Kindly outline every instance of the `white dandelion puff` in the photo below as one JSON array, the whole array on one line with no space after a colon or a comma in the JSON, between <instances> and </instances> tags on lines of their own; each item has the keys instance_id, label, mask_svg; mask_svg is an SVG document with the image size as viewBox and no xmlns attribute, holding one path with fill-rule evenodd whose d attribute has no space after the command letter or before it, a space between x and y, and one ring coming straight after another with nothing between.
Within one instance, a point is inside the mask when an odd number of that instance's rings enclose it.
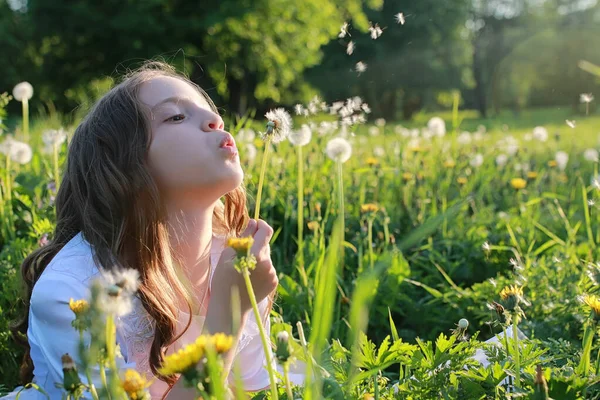
<instances>
[{"instance_id":1,"label":"white dandelion puff","mask_svg":"<svg viewBox=\"0 0 600 400\"><path fill-rule=\"evenodd\" d=\"M49 147L56 146L60 145L66 141L67 135L63 128L56 130L52 129L44 131L42 134L42 139L45 145Z\"/></svg>"},{"instance_id":2,"label":"white dandelion puff","mask_svg":"<svg viewBox=\"0 0 600 400\"><path fill-rule=\"evenodd\" d=\"M352 148L350 144L346 139L340 138L334 138L327 143L326 148L326 152L329 158L337 162L344 163L349 159L352 153Z\"/></svg>"},{"instance_id":3,"label":"white dandelion puff","mask_svg":"<svg viewBox=\"0 0 600 400\"><path fill-rule=\"evenodd\" d=\"M484 158L482 154L478 153L471 158L471 159L469 163L472 167L476 168L481 166L483 164Z\"/></svg>"},{"instance_id":4,"label":"white dandelion puff","mask_svg":"<svg viewBox=\"0 0 600 400\"><path fill-rule=\"evenodd\" d=\"M471 143L472 141L472 137L470 132L466 131L463 131L457 138L457 142L462 145L467 145Z\"/></svg>"},{"instance_id":5,"label":"white dandelion puff","mask_svg":"<svg viewBox=\"0 0 600 400\"><path fill-rule=\"evenodd\" d=\"M576 126L576 121L574 120L565 120L566 124L571 128L575 128Z\"/></svg>"},{"instance_id":6,"label":"white dandelion puff","mask_svg":"<svg viewBox=\"0 0 600 400\"><path fill-rule=\"evenodd\" d=\"M588 160L586 161L598 162L599 158L599 154L597 150L593 148L589 148L584 151L584 159Z\"/></svg>"},{"instance_id":7,"label":"white dandelion puff","mask_svg":"<svg viewBox=\"0 0 600 400\"><path fill-rule=\"evenodd\" d=\"M400 13L395 14L395 18L396 22L402 25L406 24L405 23L405 17L403 13L402 12L398 12Z\"/></svg>"},{"instance_id":8,"label":"white dandelion puff","mask_svg":"<svg viewBox=\"0 0 600 400\"><path fill-rule=\"evenodd\" d=\"M11 158L11 160L20 164L26 164L30 162L32 158L33 154L31 147L26 143L15 140L9 136L0 144L0 152Z\"/></svg>"},{"instance_id":9,"label":"white dandelion puff","mask_svg":"<svg viewBox=\"0 0 600 400\"><path fill-rule=\"evenodd\" d=\"M360 74L366 71L367 69L367 64L361 61L360 61L356 63L355 68L356 72L357 72Z\"/></svg>"},{"instance_id":10,"label":"white dandelion puff","mask_svg":"<svg viewBox=\"0 0 600 400\"><path fill-rule=\"evenodd\" d=\"M20 102L31 99L33 95L34 91L32 85L28 82L21 82L16 85L13 89L13 95L14 99Z\"/></svg>"},{"instance_id":11,"label":"white dandelion puff","mask_svg":"<svg viewBox=\"0 0 600 400\"><path fill-rule=\"evenodd\" d=\"M562 151L557 151L555 155L555 160L557 163L558 167L561 171L565 169L569 159L569 156L566 152Z\"/></svg>"},{"instance_id":12,"label":"white dandelion puff","mask_svg":"<svg viewBox=\"0 0 600 400\"><path fill-rule=\"evenodd\" d=\"M312 131L310 127L306 124L302 124L301 128L298 130L294 130L289 133L288 139L293 145L302 147L310 142L312 137Z\"/></svg>"},{"instance_id":13,"label":"white dandelion puff","mask_svg":"<svg viewBox=\"0 0 600 400\"><path fill-rule=\"evenodd\" d=\"M546 128L541 126L537 126L533 129L532 134L533 138L541 142L543 142L547 141L548 137L548 132Z\"/></svg>"},{"instance_id":14,"label":"white dandelion puff","mask_svg":"<svg viewBox=\"0 0 600 400\"><path fill-rule=\"evenodd\" d=\"M378 136L380 132L378 127L376 126L373 126L369 127L369 135L374 136Z\"/></svg>"},{"instance_id":15,"label":"white dandelion puff","mask_svg":"<svg viewBox=\"0 0 600 400\"><path fill-rule=\"evenodd\" d=\"M272 143L278 143L284 140L289 134L291 128L292 122L290 114L282 108L277 108L277 109L268 111L265 115L268 121L267 125L267 129L265 133L262 133L262 137L265 141L269 136Z\"/></svg>"},{"instance_id":16,"label":"white dandelion puff","mask_svg":"<svg viewBox=\"0 0 600 400\"><path fill-rule=\"evenodd\" d=\"M580 102L583 103L591 103L594 99L594 95L593 97L592 93L583 93L581 94L580 95Z\"/></svg>"},{"instance_id":17,"label":"white dandelion puff","mask_svg":"<svg viewBox=\"0 0 600 400\"><path fill-rule=\"evenodd\" d=\"M251 142L255 139L256 135L255 131L253 129L249 128L244 128L239 130L236 136L236 139L241 142Z\"/></svg>"},{"instance_id":18,"label":"white dandelion puff","mask_svg":"<svg viewBox=\"0 0 600 400\"><path fill-rule=\"evenodd\" d=\"M379 127L384 127L386 124L386 120L383 118L379 118L375 120L375 124Z\"/></svg>"},{"instance_id":19,"label":"white dandelion puff","mask_svg":"<svg viewBox=\"0 0 600 400\"><path fill-rule=\"evenodd\" d=\"M119 269L121 270L109 271L103 270L100 275L96 278L94 283L99 285L100 289L100 294L99 304L104 312L117 317L127 315L132 311L133 307L132 297L136 293L139 283L139 274L137 270L129 269Z\"/></svg>"},{"instance_id":20,"label":"white dandelion puff","mask_svg":"<svg viewBox=\"0 0 600 400\"><path fill-rule=\"evenodd\" d=\"M245 147L245 154L248 161L253 162L257 155L257 148L251 143L247 143Z\"/></svg>"},{"instance_id":21,"label":"white dandelion puff","mask_svg":"<svg viewBox=\"0 0 600 400\"><path fill-rule=\"evenodd\" d=\"M352 41L351 41L347 44L346 49L346 53L349 55L353 54L355 47L355 43Z\"/></svg>"},{"instance_id":22,"label":"white dandelion puff","mask_svg":"<svg viewBox=\"0 0 600 400\"><path fill-rule=\"evenodd\" d=\"M433 117L428 121L427 126L428 130L435 136L439 137L443 137L446 133L446 125L443 119L439 117Z\"/></svg>"},{"instance_id":23,"label":"white dandelion puff","mask_svg":"<svg viewBox=\"0 0 600 400\"><path fill-rule=\"evenodd\" d=\"M504 167L506 164L508 160L508 156L505 154L501 154L497 156L495 161L496 161L497 166L502 167Z\"/></svg>"},{"instance_id":24,"label":"white dandelion puff","mask_svg":"<svg viewBox=\"0 0 600 400\"><path fill-rule=\"evenodd\" d=\"M381 146L377 146L373 148L373 152L374 156L378 157L380 158L385 156L385 149Z\"/></svg>"}]
</instances>

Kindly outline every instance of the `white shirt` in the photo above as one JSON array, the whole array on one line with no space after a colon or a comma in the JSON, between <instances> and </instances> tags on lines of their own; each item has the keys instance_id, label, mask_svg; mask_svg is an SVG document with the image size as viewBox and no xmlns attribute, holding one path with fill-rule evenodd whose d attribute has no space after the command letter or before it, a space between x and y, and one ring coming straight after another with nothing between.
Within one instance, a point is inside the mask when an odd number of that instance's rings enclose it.
<instances>
[{"instance_id":1,"label":"white shirt","mask_svg":"<svg viewBox=\"0 0 600 400\"><path fill-rule=\"evenodd\" d=\"M77 365L83 383L88 383L79 361L78 351L79 333L70 325L75 316L69 307L69 299L90 299L90 281L100 273L92 257L93 249L80 232L58 252L45 269L34 287L30 301L28 339L31 349L30 353L34 367L34 382L47 392L51 399L61 399L61 389L55 388L55 383L62 383L63 379L61 356L68 352ZM119 370L135 369L149 379L155 378L150 370L148 358L154 334L154 322L135 297L133 312L117 319L117 341L123 355L116 360ZM234 363L239 362L244 388L249 391L262 389L270 385L266 367L266 360L254 314L251 310L238 342ZM192 342L201 334L204 316L194 316L191 326L180 339L166 349L169 354ZM213 235L211 251L211 265L216 266L224 245L223 240ZM149 389L152 399L161 399L169 385L156 378ZM33 389L21 391L20 400L45 399L44 395ZM185 328L190 314L180 312L181 316L178 321L179 333ZM92 379L97 387L101 387L98 367L92 370ZM293 383L303 384L303 374L290 374ZM265 315L269 300L265 298L259 305L260 314ZM20 387L2 399L13 399ZM270 320L265 327L266 332L270 332ZM210 269L211 281L215 269ZM233 383L233 373L229 377ZM92 397L86 392L86 398Z\"/></svg>"}]
</instances>

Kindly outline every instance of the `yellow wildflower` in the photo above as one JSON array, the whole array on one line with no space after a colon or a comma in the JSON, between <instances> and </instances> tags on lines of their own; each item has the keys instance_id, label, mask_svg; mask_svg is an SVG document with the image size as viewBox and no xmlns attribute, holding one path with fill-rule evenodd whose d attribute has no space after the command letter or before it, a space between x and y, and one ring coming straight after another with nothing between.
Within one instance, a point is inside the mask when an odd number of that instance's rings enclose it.
<instances>
[{"instance_id":1,"label":"yellow wildflower","mask_svg":"<svg viewBox=\"0 0 600 400\"><path fill-rule=\"evenodd\" d=\"M521 178L512 178L510 182L511 185L514 189L519 190L525 188L527 184L527 181Z\"/></svg>"},{"instance_id":2,"label":"yellow wildflower","mask_svg":"<svg viewBox=\"0 0 600 400\"><path fill-rule=\"evenodd\" d=\"M373 395L369 393L365 393L362 398L362 400L372 400L374 399Z\"/></svg>"},{"instance_id":3,"label":"yellow wildflower","mask_svg":"<svg viewBox=\"0 0 600 400\"><path fill-rule=\"evenodd\" d=\"M520 310L519 305L520 302L524 301L523 296L523 292L522 288L516 286L510 286L506 287L500 292L500 296L504 302L505 308L510 312L517 312Z\"/></svg>"},{"instance_id":4,"label":"yellow wildflower","mask_svg":"<svg viewBox=\"0 0 600 400\"><path fill-rule=\"evenodd\" d=\"M590 307L593 313L596 320L600 320L600 300L597 296L593 295L586 294L581 297L583 298L582 299L583 303Z\"/></svg>"},{"instance_id":5,"label":"yellow wildflower","mask_svg":"<svg viewBox=\"0 0 600 400\"><path fill-rule=\"evenodd\" d=\"M361 205L361 212L364 213L376 213L380 209L378 205L373 203L368 203Z\"/></svg>"},{"instance_id":6,"label":"yellow wildflower","mask_svg":"<svg viewBox=\"0 0 600 400\"><path fill-rule=\"evenodd\" d=\"M459 177L455 180L461 185L463 185L467 183L467 178L465 177Z\"/></svg>"},{"instance_id":7,"label":"yellow wildflower","mask_svg":"<svg viewBox=\"0 0 600 400\"><path fill-rule=\"evenodd\" d=\"M160 374L167 376L179 373L184 373L191 369L195 369L197 365L204 355L206 340L206 336L203 335L197 338L195 342L190 344L173 354L166 356L163 362L162 367L158 370Z\"/></svg>"},{"instance_id":8,"label":"yellow wildflower","mask_svg":"<svg viewBox=\"0 0 600 400\"><path fill-rule=\"evenodd\" d=\"M142 376L134 369L127 369L121 384L122 387L127 394L130 399L135 400L149 399L149 393L144 390L151 384Z\"/></svg>"},{"instance_id":9,"label":"yellow wildflower","mask_svg":"<svg viewBox=\"0 0 600 400\"><path fill-rule=\"evenodd\" d=\"M456 164L454 160L450 159L444 162L443 165L446 168L453 168Z\"/></svg>"},{"instance_id":10,"label":"yellow wildflower","mask_svg":"<svg viewBox=\"0 0 600 400\"><path fill-rule=\"evenodd\" d=\"M69 302L69 306L71 310L77 316L81 315L83 313L89 309L89 303L85 300L83 299L77 300L72 299L74 298L70 298Z\"/></svg>"},{"instance_id":11,"label":"yellow wildflower","mask_svg":"<svg viewBox=\"0 0 600 400\"><path fill-rule=\"evenodd\" d=\"M368 157L365 161L368 166L373 167L379 165L379 161L377 158L373 157Z\"/></svg>"},{"instance_id":12,"label":"yellow wildflower","mask_svg":"<svg viewBox=\"0 0 600 400\"><path fill-rule=\"evenodd\" d=\"M551 160L549 161L548 161L547 165L552 168L557 166L558 164L556 160Z\"/></svg>"},{"instance_id":13,"label":"yellow wildflower","mask_svg":"<svg viewBox=\"0 0 600 400\"><path fill-rule=\"evenodd\" d=\"M233 336L222 333L218 333L210 337L210 342L214 346L217 353L221 354L226 352L230 350L233 344Z\"/></svg>"},{"instance_id":14,"label":"yellow wildflower","mask_svg":"<svg viewBox=\"0 0 600 400\"><path fill-rule=\"evenodd\" d=\"M527 173L527 177L530 179L536 179L538 176L538 172L534 171L531 171Z\"/></svg>"},{"instance_id":15,"label":"yellow wildflower","mask_svg":"<svg viewBox=\"0 0 600 400\"><path fill-rule=\"evenodd\" d=\"M227 241L227 246L232 248L239 254L247 254L253 243L253 238L249 236L248 237L238 238L229 238Z\"/></svg>"},{"instance_id":16,"label":"yellow wildflower","mask_svg":"<svg viewBox=\"0 0 600 400\"><path fill-rule=\"evenodd\" d=\"M409 172L405 172L402 174L402 178L406 181L411 180L413 178L413 174Z\"/></svg>"}]
</instances>

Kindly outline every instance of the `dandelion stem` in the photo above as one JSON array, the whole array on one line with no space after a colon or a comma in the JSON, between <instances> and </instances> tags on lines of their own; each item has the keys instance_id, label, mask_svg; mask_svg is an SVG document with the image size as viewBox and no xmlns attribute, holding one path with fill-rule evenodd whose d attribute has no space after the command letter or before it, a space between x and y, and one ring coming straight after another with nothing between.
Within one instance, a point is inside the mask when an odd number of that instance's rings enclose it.
<instances>
[{"instance_id":1,"label":"dandelion stem","mask_svg":"<svg viewBox=\"0 0 600 400\"><path fill-rule=\"evenodd\" d=\"M259 330L264 352L267 359L267 368L269 375L271 389L272 399L277 400L278 398L278 391L272 364L272 357L271 350L268 343L260 312L258 306L250 278L250 273L248 268L243 268L242 272L248 293Z\"/></svg>"},{"instance_id":2,"label":"dandelion stem","mask_svg":"<svg viewBox=\"0 0 600 400\"><path fill-rule=\"evenodd\" d=\"M284 377L286 389L286 391L288 399L293 400L293 395L291 385L289 378L289 361L285 361L283 365Z\"/></svg>"},{"instance_id":3,"label":"dandelion stem","mask_svg":"<svg viewBox=\"0 0 600 400\"><path fill-rule=\"evenodd\" d=\"M591 351L596 327L596 325L593 321L589 321L586 325L583 338L582 345L582 354L579 366L578 367L578 372L585 377L588 375L589 371Z\"/></svg>"},{"instance_id":4,"label":"dandelion stem","mask_svg":"<svg viewBox=\"0 0 600 400\"><path fill-rule=\"evenodd\" d=\"M263 184L265 171L269 152L271 141L271 136L267 136L267 137L264 143L265 150L264 150L259 180L257 196L255 208L254 219L259 219L261 201Z\"/></svg>"},{"instance_id":5,"label":"dandelion stem","mask_svg":"<svg viewBox=\"0 0 600 400\"><path fill-rule=\"evenodd\" d=\"M94 384L92 380L89 368L88 368L86 364L85 373L88 383L88 387L92 396L93 400L99 400L99 398ZM83 329L79 329L80 337L80 342L84 344Z\"/></svg>"},{"instance_id":6,"label":"dandelion stem","mask_svg":"<svg viewBox=\"0 0 600 400\"><path fill-rule=\"evenodd\" d=\"M303 169L304 165L302 151L302 146L297 146L298 166L298 223L298 257L299 267L303 273L303 280L307 280L306 279L306 274L304 271L304 256L303 235L304 221L303 223L304 215L304 203L303 188L304 184L303 179ZM306 281L303 284L307 285Z\"/></svg>"},{"instance_id":7,"label":"dandelion stem","mask_svg":"<svg viewBox=\"0 0 600 400\"><path fill-rule=\"evenodd\" d=\"M6 154L6 180L5 184L6 190L6 194L7 216L8 234L11 239L14 239L15 236L14 231L13 215L12 200L12 186L11 161L10 154Z\"/></svg>"},{"instance_id":8,"label":"dandelion stem","mask_svg":"<svg viewBox=\"0 0 600 400\"><path fill-rule=\"evenodd\" d=\"M372 233L373 222L372 218L369 216L367 220L368 228L368 244L369 254L370 270L373 271L374 267L374 263L373 244L372 246L373 238L373 231Z\"/></svg>"},{"instance_id":9,"label":"dandelion stem","mask_svg":"<svg viewBox=\"0 0 600 400\"><path fill-rule=\"evenodd\" d=\"M516 386L520 386L520 356L519 345L517 321L518 321L518 315L513 315L513 324L512 324L514 344L514 357L516 372Z\"/></svg>"},{"instance_id":10,"label":"dandelion stem","mask_svg":"<svg viewBox=\"0 0 600 400\"><path fill-rule=\"evenodd\" d=\"M345 230L345 219L344 202L343 179L343 171L342 162L337 161L338 177L338 186L339 206L339 210L341 229L341 239L340 260L341 264L340 273L343 278L344 270L344 252Z\"/></svg>"},{"instance_id":11,"label":"dandelion stem","mask_svg":"<svg viewBox=\"0 0 600 400\"><path fill-rule=\"evenodd\" d=\"M379 392L378 381L377 376L378 378L378 372L373 376L374 382L374 398L375 400L379 400Z\"/></svg>"},{"instance_id":12,"label":"dandelion stem","mask_svg":"<svg viewBox=\"0 0 600 400\"><path fill-rule=\"evenodd\" d=\"M100 368L100 372L99 370L101 382L103 386L103 387L107 394L109 399L111 398L110 396L110 392L107 381L105 368L104 363L101 363Z\"/></svg>"},{"instance_id":13,"label":"dandelion stem","mask_svg":"<svg viewBox=\"0 0 600 400\"><path fill-rule=\"evenodd\" d=\"M27 98L23 98L22 102L23 120L23 126L24 140L27 142L29 139L29 113L28 100Z\"/></svg>"}]
</instances>

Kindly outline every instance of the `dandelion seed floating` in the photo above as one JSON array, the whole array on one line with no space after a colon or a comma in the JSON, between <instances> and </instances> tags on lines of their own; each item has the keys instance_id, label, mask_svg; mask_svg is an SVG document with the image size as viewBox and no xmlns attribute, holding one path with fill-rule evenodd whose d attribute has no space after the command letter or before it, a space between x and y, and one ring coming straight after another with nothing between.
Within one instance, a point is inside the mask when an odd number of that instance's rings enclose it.
<instances>
[{"instance_id":1,"label":"dandelion seed floating","mask_svg":"<svg viewBox=\"0 0 600 400\"><path fill-rule=\"evenodd\" d=\"M348 28L349 24L346 22L344 22L340 29L340 33L338 35L339 38L344 38L346 35L351 36L348 32Z\"/></svg>"},{"instance_id":2,"label":"dandelion seed floating","mask_svg":"<svg viewBox=\"0 0 600 400\"><path fill-rule=\"evenodd\" d=\"M402 25L406 24L405 23L405 17L403 13L401 12L400 12L396 14L395 17L396 22Z\"/></svg>"},{"instance_id":3,"label":"dandelion seed floating","mask_svg":"<svg viewBox=\"0 0 600 400\"><path fill-rule=\"evenodd\" d=\"M594 95L593 97L592 93L583 93L581 94L580 95L580 102L583 103L591 103L594 99Z\"/></svg>"},{"instance_id":4,"label":"dandelion seed floating","mask_svg":"<svg viewBox=\"0 0 600 400\"><path fill-rule=\"evenodd\" d=\"M383 31L379 26L378 24L374 24L376 25L371 25L369 28L371 39L375 40L381 36L383 32Z\"/></svg>"},{"instance_id":5,"label":"dandelion seed floating","mask_svg":"<svg viewBox=\"0 0 600 400\"><path fill-rule=\"evenodd\" d=\"M365 72L367 68L367 64L361 61L360 61L356 63L355 68L359 75Z\"/></svg>"},{"instance_id":6,"label":"dandelion seed floating","mask_svg":"<svg viewBox=\"0 0 600 400\"><path fill-rule=\"evenodd\" d=\"M346 53L349 55L353 54L354 49L355 47L355 43L352 41L350 41L347 45L346 49Z\"/></svg>"},{"instance_id":7,"label":"dandelion seed floating","mask_svg":"<svg viewBox=\"0 0 600 400\"><path fill-rule=\"evenodd\" d=\"M567 120L565 121L566 123L569 127L574 129L576 126L576 121L574 120Z\"/></svg>"}]
</instances>

